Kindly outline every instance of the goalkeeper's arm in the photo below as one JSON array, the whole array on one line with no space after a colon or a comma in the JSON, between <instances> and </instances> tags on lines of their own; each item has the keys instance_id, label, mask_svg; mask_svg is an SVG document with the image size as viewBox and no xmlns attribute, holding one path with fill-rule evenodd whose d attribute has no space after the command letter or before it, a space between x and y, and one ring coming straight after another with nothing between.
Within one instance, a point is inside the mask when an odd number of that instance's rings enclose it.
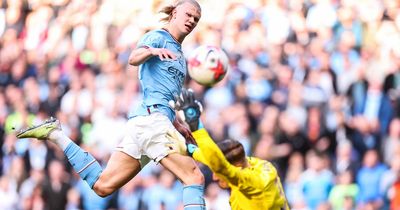
<instances>
[{"instance_id":1,"label":"goalkeeper's arm","mask_svg":"<svg viewBox=\"0 0 400 210\"><path fill-rule=\"evenodd\" d=\"M202 123L200 121L200 117L202 110L202 105L196 100L195 100L193 91L191 90L182 89L180 96L175 96L175 101L169 101L170 106L176 110L180 119L184 121L189 127L191 132L195 131L203 127ZM195 143L191 139L185 138L187 146L187 152L191 157L197 147Z\"/></svg>"},{"instance_id":2,"label":"goalkeeper's arm","mask_svg":"<svg viewBox=\"0 0 400 210\"><path fill-rule=\"evenodd\" d=\"M206 165L214 172L218 174L221 174L229 179L235 177L235 169L237 168L230 164L222 152L217 145L212 139L204 128L201 128L192 133L197 143L198 147L194 149L192 155L194 159Z\"/></svg>"},{"instance_id":3,"label":"goalkeeper's arm","mask_svg":"<svg viewBox=\"0 0 400 210\"><path fill-rule=\"evenodd\" d=\"M223 173L225 177L235 179L234 177L236 167L232 166L226 159L223 153L211 138L208 134L203 125L200 119L202 108L201 103L195 100L193 91L183 89L180 96L176 98L176 103L171 104L177 111L180 118L188 124L198 146L187 142L187 150L188 154L198 161L210 167L211 170L217 173ZM231 182L235 182L235 180L230 180Z\"/></svg>"}]
</instances>

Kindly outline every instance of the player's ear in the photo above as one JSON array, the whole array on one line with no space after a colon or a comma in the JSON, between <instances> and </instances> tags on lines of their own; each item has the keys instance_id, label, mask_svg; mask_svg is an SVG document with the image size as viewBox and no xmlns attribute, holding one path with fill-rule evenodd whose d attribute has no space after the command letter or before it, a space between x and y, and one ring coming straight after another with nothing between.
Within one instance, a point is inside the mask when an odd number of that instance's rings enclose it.
<instances>
[{"instance_id":1,"label":"player's ear","mask_svg":"<svg viewBox=\"0 0 400 210\"><path fill-rule=\"evenodd\" d=\"M177 14L177 10L175 7L172 11L171 16L172 14L171 18L173 19L176 19Z\"/></svg>"}]
</instances>

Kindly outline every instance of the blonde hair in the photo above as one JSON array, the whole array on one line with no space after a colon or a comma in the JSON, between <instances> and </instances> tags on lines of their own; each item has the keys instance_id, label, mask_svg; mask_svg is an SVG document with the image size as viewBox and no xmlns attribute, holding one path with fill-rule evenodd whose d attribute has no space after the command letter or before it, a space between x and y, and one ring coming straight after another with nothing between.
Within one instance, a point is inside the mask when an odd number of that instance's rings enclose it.
<instances>
[{"instance_id":1,"label":"blonde hair","mask_svg":"<svg viewBox=\"0 0 400 210\"><path fill-rule=\"evenodd\" d=\"M167 6L163 7L160 11L160 13L163 13L167 15L167 16L163 18L162 17L160 21L165 22L169 22L172 18L172 14L173 12L178 6L183 4L187 2L190 3L198 8L198 9L201 13L201 8L199 4L196 0L177 0L174 4Z\"/></svg>"}]
</instances>

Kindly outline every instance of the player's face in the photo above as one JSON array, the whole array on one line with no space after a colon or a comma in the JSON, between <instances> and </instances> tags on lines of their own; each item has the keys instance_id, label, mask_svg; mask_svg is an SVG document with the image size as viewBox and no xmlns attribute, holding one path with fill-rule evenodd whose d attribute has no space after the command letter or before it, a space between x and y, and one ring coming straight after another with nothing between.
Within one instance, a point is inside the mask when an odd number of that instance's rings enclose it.
<instances>
[{"instance_id":1,"label":"player's face","mask_svg":"<svg viewBox=\"0 0 400 210\"><path fill-rule=\"evenodd\" d=\"M228 183L222 179L218 177L218 174L217 176L214 172L213 175L213 179L215 182L216 180L220 188L224 189L228 189L229 187Z\"/></svg>"},{"instance_id":2,"label":"player's face","mask_svg":"<svg viewBox=\"0 0 400 210\"><path fill-rule=\"evenodd\" d=\"M182 33L186 35L190 33L197 25L198 21L200 20L201 14L199 8L189 2L187 2L180 5L175 9L174 16L173 20L176 25L176 26Z\"/></svg>"}]
</instances>

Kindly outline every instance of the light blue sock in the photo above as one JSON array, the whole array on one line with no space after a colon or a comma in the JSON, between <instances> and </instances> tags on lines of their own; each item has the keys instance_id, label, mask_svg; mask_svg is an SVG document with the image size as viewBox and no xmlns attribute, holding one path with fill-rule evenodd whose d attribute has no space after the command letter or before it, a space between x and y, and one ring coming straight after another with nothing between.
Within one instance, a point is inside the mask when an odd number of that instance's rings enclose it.
<instances>
[{"instance_id":1,"label":"light blue sock","mask_svg":"<svg viewBox=\"0 0 400 210\"><path fill-rule=\"evenodd\" d=\"M93 188L94 183L97 181L102 171L102 167L100 165L95 159L94 157L87 152L83 150L77 145L72 142L65 148L64 153L68 159L68 160L73 167L75 171L79 174L82 179L86 181L91 188Z\"/></svg>"},{"instance_id":2,"label":"light blue sock","mask_svg":"<svg viewBox=\"0 0 400 210\"><path fill-rule=\"evenodd\" d=\"M187 185L189 186L184 186L183 191L183 198L184 210L204 210L206 209L205 205L204 196L203 198L204 192L204 186L202 185Z\"/></svg>"}]
</instances>

